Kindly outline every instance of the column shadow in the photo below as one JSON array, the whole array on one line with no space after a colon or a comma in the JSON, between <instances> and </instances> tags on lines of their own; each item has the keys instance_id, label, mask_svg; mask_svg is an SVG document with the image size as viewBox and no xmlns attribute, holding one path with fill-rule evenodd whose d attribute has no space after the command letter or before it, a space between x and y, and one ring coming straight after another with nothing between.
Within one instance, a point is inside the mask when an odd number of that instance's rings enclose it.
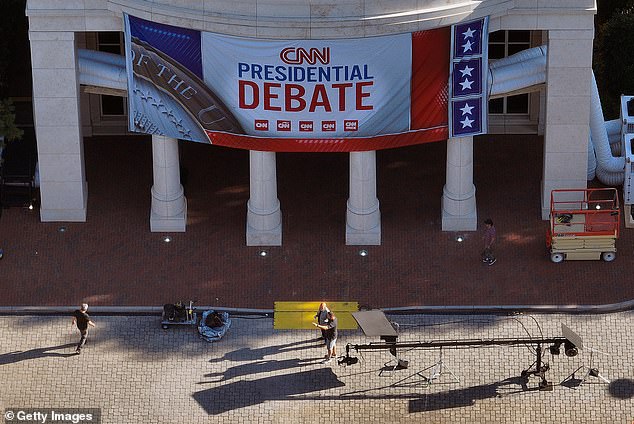
<instances>
[{"instance_id":1,"label":"column shadow","mask_svg":"<svg viewBox=\"0 0 634 424\"><path fill-rule=\"evenodd\" d=\"M292 351L310 349L324 347L323 341L319 339L309 339L286 344L269 346L254 349L248 347L242 348L226 353L221 357L211 359L209 362L212 363L227 361L232 361L237 362L262 360L267 356L271 356Z\"/></svg>"},{"instance_id":2,"label":"column shadow","mask_svg":"<svg viewBox=\"0 0 634 424\"><path fill-rule=\"evenodd\" d=\"M226 381L237 377L257 374L269 372L273 372L310 365L315 365L321 362L324 358L304 359L296 359L282 360L267 360L248 363L231 367L223 372L216 372L205 374L204 377L211 378L218 377L218 379L205 382L198 383L201 384Z\"/></svg>"},{"instance_id":3,"label":"column shadow","mask_svg":"<svg viewBox=\"0 0 634 424\"><path fill-rule=\"evenodd\" d=\"M249 381L238 381L194 393L192 396L209 415L217 415L225 412L258 404L271 400L296 400L295 396L319 391L333 389L346 385L339 380L330 367L270 377Z\"/></svg>"}]
</instances>

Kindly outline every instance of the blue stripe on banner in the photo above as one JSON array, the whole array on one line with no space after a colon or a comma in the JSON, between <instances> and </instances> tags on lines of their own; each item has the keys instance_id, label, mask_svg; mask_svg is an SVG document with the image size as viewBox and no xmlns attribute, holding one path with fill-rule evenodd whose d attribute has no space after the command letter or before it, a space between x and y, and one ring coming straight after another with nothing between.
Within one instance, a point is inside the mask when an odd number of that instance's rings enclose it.
<instances>
[{"instance_id":1,"label":"blue stripe on banner","mask_svg":"<svg viewBox=\"0 0 634 424\"><path fill-rule=\"evenodd\" d=\"M458 136L462 137L483 134L487 132L488 104L487 92L488 66L488 17L479 20L461 23L452 26L452 40L450 70L449 133L450 137Z\"/></svg>"},{"instance_id":2,"label":"blue stripe on banner","mask_svg":"<svg viewBox=\"0 0 634 424\"><path fill-rule=\"evenodd\" d=\"M201 36L199 31L162 24L148 21L128 15L131 36L142 40L171 57L186 67L203 80L201 46Z\"/></svg>"}]
</instances>

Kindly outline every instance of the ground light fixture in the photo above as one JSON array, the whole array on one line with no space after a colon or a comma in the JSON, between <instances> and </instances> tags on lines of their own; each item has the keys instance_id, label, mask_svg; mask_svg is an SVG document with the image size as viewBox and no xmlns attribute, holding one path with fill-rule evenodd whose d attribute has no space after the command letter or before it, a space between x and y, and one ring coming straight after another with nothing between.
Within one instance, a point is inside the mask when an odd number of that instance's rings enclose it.
<instances>
[{"instance_id":1,"label":"ground light fixture","mask_svg":"<svg viewBox=\"0 0 634 424\"><path fill-rule=\"evenodd\" d=\"M260 250L258 254L262 257L266 257L268 254L266 250Z\"/></svg>"},{"instance_id":2,"label":"ground light fixture","mask_svg":"<svg viewBox=\"0 0 634 424\"><path fill-rule=\"evenodd\" d=\"M61 226L58 228L58 232L62 233L65 232L66 232L67 228L65 226Z\"/></svg>"},{"instance_id":3,"label":"ground light fixture","mask_svg":"<svg viewBox=\"0 0 634 424\"><path fill-rule=\"evenodd\" d=\"M164 237L163 240L166 243L170 243L172 240L170 236L168 235Z\"/></svg>"},{"instance_id":4,"label":"ground light fixture","mask_svg":"<svg viewBox=\"0 0 634 424\"><path fill-rule=\"evenodd\" d=\"M31 203L29 203L28 209L31 210L35 209L34 208L33 204Z\"/></svg>"},{"instance_id":5,"label":"ground light fixture","mask_svg":"<svg viewBox=\"0 0 634 424\"><path fill-rule=\"evenodd\" d=\"M455 239L456 242L460 243L464 241L464 236L460 235L457 235Z\"/></svg>"},{"instance_id":6,"label":"ground light fixture","mask_svg":"<svg viewBox=\"0 0 634 424\"><path fill-rule=\"evenodd\" d=\"M369 255L367 254L369 254L367 250L363 249L361 249L358 253L360 256L365 257Z\"/></svg>"}]
</instances>

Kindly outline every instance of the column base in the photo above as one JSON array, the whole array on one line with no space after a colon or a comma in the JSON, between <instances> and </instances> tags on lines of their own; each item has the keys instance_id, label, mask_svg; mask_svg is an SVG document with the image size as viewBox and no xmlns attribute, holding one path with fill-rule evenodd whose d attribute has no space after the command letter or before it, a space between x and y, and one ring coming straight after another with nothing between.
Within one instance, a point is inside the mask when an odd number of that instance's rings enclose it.
<instances>
[{"instance_id":1,"label":"column base","mask_svg":"<svg viewBox=\"0 0 634 424\"><path fill-rule=\"evenodd\" d=\"M246 236L246 242L247 246L282 246L282 215L279 201L276 199L276 207L271 210L266 211L253 208L250 199L247 203Z\"/></svg>"},{"instance_id":2,"label":"column base","mask_svg":"<svg viewBox=\"0 0 634 424\"><path fill-rule=\"evenodd\" d=\"M474 203L473 208L470 212L462 215L450 215L445 209L445 200L444 195L441 199L442 221L442 231L476 231L478 222L477 219L477 210L475 207L475 202L472 198L467 200Z\"/></svg>"},{"instance_id":3,"label":"column base","mask_svg":"<svg viewBox=\"0 0 634 424\"><path fill-rule=\"evenodd\" d=\"M587 182L585 178L578 180L541 180L541 218L546 221L550 219L550 205L551 191L555 189L587 189ZM585 174L585 167L584 172Z\"/></svg>"},{"instance_id":4,"label":"column base","mask_svg":"<svg viewBox=\"0 0 634 424\"><path fill-rule=\"evenodd\" d=\"M46 209L40 209L40 218L41 222L86 222L87 210L86 206L85 208L79 209L66 209L62 210Z\"/></svg>"},{"instance_id":5,"label":"column base","mask_svg":"<svg viewBox=\"0 0 634 424\"><path fill-rule=\"evenodd\" d=\"M625 224L626 228L634 228L634 218L632 214L632 205L630 204L625 204L624 207L624 214Z\"/></svg>"},{"instance_id":6,"label":"column base","mask_svg":"<svg viewBox=\"0 0 634 424\"><path fill-rule=\"evenodd\" d=\"M252 227L247 222L246 233L246 242L247 246L282 246L282 224L278 225L276 228L269 230L259 230Z\"/></svg>"},{"instance_id":7,"label":"column base","mask_svg":"<svg viewBox=\"0 0 634 424\"><path fill-rule=\"evenodd\" d=\"M381 226L379 222L379 225L374 228L367 230L358 230L346 225L346 245L381 245Z\"/></svg>"},{"instance_id":8,"label":"column base","mask_svg":"<svg viewBox=\"0 0 634 424\"><path fill-rule=\"evenodd\" d=\"M79 201L83 203L82 207L78 209L56 209L46 208L43 206L40 207L40 218L41 222L86 222L87 218L87 201L88 195L86 182L84 182L81 194L84 198ZM43 191L42 187L39 191Z\"/></svg>"},{"instance_id":9,"label":"column base","mask_svg":"<svg viewBox=\"0 0 634 424\"><path fill-rule=\"evenodd\" d=\"M152 211L150 214L150 232L186 232L187 210L187 201L183 197L184 205L183 211L173 216L168 217L159 215Z\"/></svg>"},{"instance_id":10,"label":"column base","mask_svg":"<svg viewBox=\"0 0 634 424\"><path fill-rule=\"evenodd\" d=\"M348 200L346 218L346 245L381 245L381 218L378 200L374 207L363 211L356 211L350 207L350 202Z\"/></svg>"}]
</instances>

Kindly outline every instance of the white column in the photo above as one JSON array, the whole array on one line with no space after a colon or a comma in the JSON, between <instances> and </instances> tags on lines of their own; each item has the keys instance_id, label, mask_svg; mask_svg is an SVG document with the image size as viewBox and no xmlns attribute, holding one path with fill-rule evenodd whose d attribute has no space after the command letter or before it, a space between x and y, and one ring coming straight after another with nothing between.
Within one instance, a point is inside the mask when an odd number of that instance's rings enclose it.
<instances>
[{"instance_id":1,"label":"white column","mask_svg":"<svg viewBox=\"0 0 634 424\"><path fill-rule=\"evenodd\" d=\"M587 23L589 30L549 30L548 35L548 54L546 80L546 115L545 119L542 191L542 219L548 219L550 202L550 192L554 189L573 188L582 189L587 187L587 147L588 149L593 37L592 21L591 16L577 24Z\"/></svg>"},{"instance_id":2,"label":"white column","mask_svg":"<svg viewBox=\"0 0 634 424\"><path fill-rule=\"evenodd\" d=\"M79 101L79 83L77 66L75 34L71 32L30 31L29 35L31 47L33 87L33 103L38 154L41 202L40 215L42 221L86 221L87 191Z\"/></svg>"},{"instance_id":3,"label":"white column","mask_svg":"<svg viewBox=\"0 0 634 424\"><path fill-rule=\"evenodd\" d=\"M276 157L274 152L250 151L250 198L247 204L247 214L246 237L247 246L282 246L282 221L280 205L277 195L276 164Z\"/></svg>"},{"instance_id":4,"label":"white column","mask_svg":"<svg viewBox=\"0 0 634 424\"><path fill-rule=\"evenodd\" d=\"M442 208L442 231L473 231L477 229L477 216L475 192L475 187L473 183L473 137L464 137L462 138L451 138L447 140L446 184L443 189L443 194L441 202Z\"/></svg>"},{"instance_id":5,"label":"white column","mask_svg":"<svg viewBox=\"0 0 634 424\"><path fill-rule=\"evenodd\" d=\"M153 185L151 189L151 197L150 230L154 232L185 232L187 215L187 204L184 195L184 190L180 182L180 173L178 147L178 140L173 138L153 135L152 140L153 170Z\"/></svg>"},{"instance_id":6,"label":"white column","mask_svg":"<svg viewBox=\"0 0 634 424\"><path fill-rule=\"evenodd\" d=\"M349 162L349 198L347 202L346 227L346 245L381 245L381 227L379 203L376 192L376 151L351 152Z\"/></svg>"}]
</instances>

